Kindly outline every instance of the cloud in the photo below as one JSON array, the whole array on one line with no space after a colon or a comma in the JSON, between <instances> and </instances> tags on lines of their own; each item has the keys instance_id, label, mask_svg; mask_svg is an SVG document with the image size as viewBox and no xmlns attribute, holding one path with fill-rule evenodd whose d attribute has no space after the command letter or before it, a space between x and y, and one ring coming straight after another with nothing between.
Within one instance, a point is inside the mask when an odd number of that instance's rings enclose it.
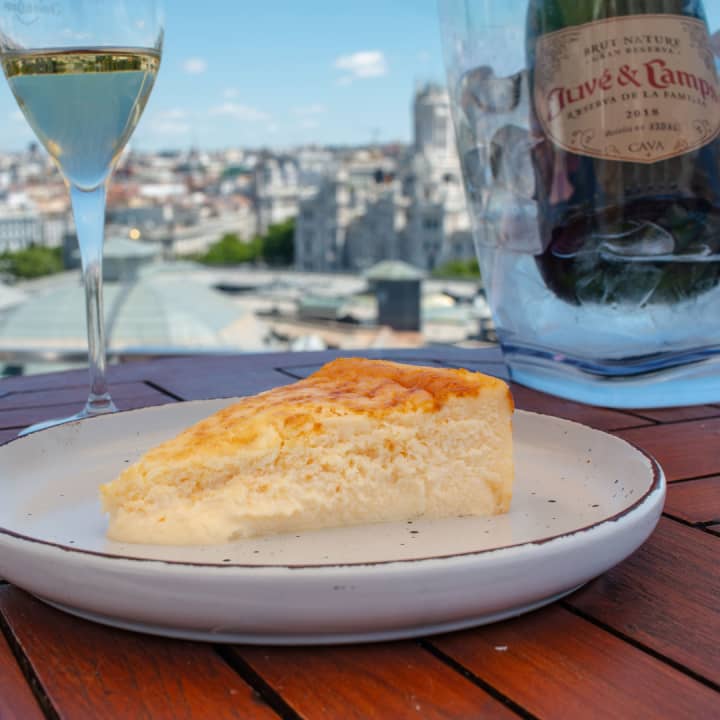
<instances>
[{"instance_id":1,"label":"cloud","mask_svg":"<svg viewBox=\"0 0 720 720\"><path fill-rule=\"evenodd\" d=\"M255 121L266 120L270 118L268 114L256 108L229 101L218 106L214 107L209 110L210 115L216 117L229 117L237 120L248 121Z\"/></svg>"},{"instance_id":2,"label":"cloud","mask_svg":"<svg viewBox=\"0 0 720 720\"><path fill-rule=\"evenodd\" d=\"M176 136L187 135L192 130L192 126L188 123L168 120L157 120L151 124L151 128L154 133L165 136Z\"/></svg>"},{"instance_id":3,"label":"cloud","mask_svg":"<svg viewBox=\"0 0 720 720\"><path fill-rule=\"evenodd\" d=\"M189 114L187 110L180 108L174 108L162 112L160 115L164 118L171 120L181 120L187 118Z\"/></svg>"},{"instance_id":4,"label":"cloud","mask_svg":"<svg viewBox=\"0 0 720 720\"><path fill-rule=\"evenodd\" d=\"M345 81L340 84L349 84L354 79L361 78L361 79L384 76L388 71L386 58L381 51L361 51L353 54L341 56L337 58L334 64L336 69L344 71L349 74L340 79Z\"/></svg>"},{"instance_id":5,"label":"cloud","mask_svg":"<svg viewBox=\"0 0 720 720\"><path fill-rule=\"evenodd\" d=\"M184 61L183 68L186 73L192 75L200 75L205 73L208 67L208 63L204 58L194 57Z\"/></svg>"},{"instance_id":6,"label":"cloud","mask_svg":"<svg viewBox=\"0 0 720 720\"><path fill-rule=\"evenodd\" d=\"M192 126L188 119L190 114L185 110L181 108L173 108L155 114L150 124L153 132L162 135L186 135L192 130Z\"/></svg>"},{"instance_id":7,"label":"cloud","mask_svg":"<svg viewBox=\"0 0 720 720\"><path fill-rule=\"evenodd\" d=\"M225 99L231 100L237 98L239 94L239 91L235 88L226 88L223 94Z\"/></svg>"},{"instance_id":8,"label":"cloud","mask_svg":"<svg viewBox=\"0 0 720 720\"><path fill-rule=\"evenodd\" d=\"M317 103L312 105L294 107L292 111L296 116L303 117L316 116L327 112L327 108L321 104Z\"/></svg>"},{"instance_id":9,"label":"cloud","mask_svg":"<svg viewBox=\"0 0 720 720\"><path fill-rule=\"evenodd\" d=\"M319 123L315 120L309 119L305 119L301 124L302 128L307 129L314 129L319 127Z\"/></svg>"}]
</instances>

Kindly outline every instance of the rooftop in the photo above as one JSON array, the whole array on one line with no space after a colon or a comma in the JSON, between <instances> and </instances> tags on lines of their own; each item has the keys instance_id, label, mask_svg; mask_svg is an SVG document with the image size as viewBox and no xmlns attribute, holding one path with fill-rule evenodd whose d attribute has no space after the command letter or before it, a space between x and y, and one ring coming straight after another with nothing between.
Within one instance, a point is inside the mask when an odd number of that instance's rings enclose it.
<instances>
[{"instance_id":1,"label":"rooftop","mask_svg":"<svg viewBox=\"0 0 720 720\"><path fill-rule=\"evenodd\" d=\"M382 280L419 280L424 278L424 274L414 266L402 261L390 260L379 262L365 273L365 277L369 280L373 281Z\"/></svg>"},{"instance_id":2,"label":"rooftop","mask_svg":"<svg viewBox=\"0 0 720 720\"><path fill-rule=\"evenodd\" d=\"M105 282L106 332L109 348L115 350L140 347L171 348L261 349L262 328L251 312L248 318L243 308L228 297L188 275L183 264L177 271L160 265L147 267L131 282ZM87 343L85 321L84 294L77 275L68 274L8 312L0 322L0 348L27 348L52 346L57 349L84 349Z\"/></svg>"}]
</instances>

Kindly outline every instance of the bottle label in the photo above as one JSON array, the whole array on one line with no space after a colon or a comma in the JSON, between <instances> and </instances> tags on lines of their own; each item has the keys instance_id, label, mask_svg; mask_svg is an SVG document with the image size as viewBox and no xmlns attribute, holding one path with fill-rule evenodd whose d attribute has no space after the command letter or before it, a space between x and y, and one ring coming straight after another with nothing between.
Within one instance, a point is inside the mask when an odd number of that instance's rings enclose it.
<instances>
[{"instance_id":1,"label":"bottle label","mask_svg":"<svg viewBox=\"0 0 720 720\"><path fill-rule=\"evenodd\" d=\"M618 17L571 27L539 37L537 45L534 91L535 110L546 135L557 145L573 153L610 160L651 163L684 154L710 143L720 132L720 88L708 31L704 22L684 16L665 14L644 14Z\"/></svg>"}]
</instances>

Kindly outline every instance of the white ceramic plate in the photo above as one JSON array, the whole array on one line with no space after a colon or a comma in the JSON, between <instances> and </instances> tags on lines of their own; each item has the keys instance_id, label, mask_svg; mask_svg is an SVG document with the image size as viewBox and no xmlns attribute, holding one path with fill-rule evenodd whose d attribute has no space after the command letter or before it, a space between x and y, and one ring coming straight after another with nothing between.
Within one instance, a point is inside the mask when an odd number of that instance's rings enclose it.
<instances>
[{"instance_id":1,"label":"white ceramic plate","mask_svg":"<svg viewBox=\"0 0 720 720\"><path fill-rule=\"evenodd\" d=\"M374 525L241 541L229 545L186 548L123 545L107 541L97 490L144 451L232 401L224 400L184 403L133 411L54 428L0 447L0 577L69 612L115 626L164 635L222 642L300 644L396 639L462 628L520 614L564 595L621 561L643 543L655 527L663 506L666 485L658 463L620 439L565 420L523 412L515 416L516 486L511 512L507 516Z\"/></svg>"}]
</instances>

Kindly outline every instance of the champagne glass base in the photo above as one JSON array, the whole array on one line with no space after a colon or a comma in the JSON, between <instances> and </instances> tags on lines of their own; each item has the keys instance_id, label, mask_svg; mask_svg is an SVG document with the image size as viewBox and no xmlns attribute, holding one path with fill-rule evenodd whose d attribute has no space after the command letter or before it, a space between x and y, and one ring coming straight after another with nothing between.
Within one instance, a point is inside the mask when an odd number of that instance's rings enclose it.
<instances>
[{"instance_id":1,"label":"champagne glass base","mask_svg":"<svg viewBox=\"0 0 720 720\"><path fill-rule=\"evenodd\" d=\"M109 396L97 397L90 397L84 409L76 414L68 417L62 418L51 419L29 426L18 433L18 437L23 437L44 430L60 425L78 421L93 417L117 412L117 408Z\"/></svg>"}]
</instances>

